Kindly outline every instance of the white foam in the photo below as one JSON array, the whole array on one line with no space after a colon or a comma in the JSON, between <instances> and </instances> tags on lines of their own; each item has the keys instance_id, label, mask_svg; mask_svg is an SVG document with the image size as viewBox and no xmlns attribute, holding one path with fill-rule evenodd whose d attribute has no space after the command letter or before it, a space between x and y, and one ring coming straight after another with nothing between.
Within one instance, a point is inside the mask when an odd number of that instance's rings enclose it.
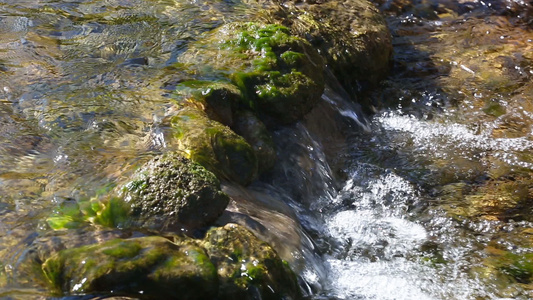
<instances>
[{"instance_id":1,"label":"white foam","mask_svg":"<svg viewBox=\"0 0 533 300\"><path fill-rule=\"evenodd\" d=\"M415 299L419 300L434 299L417 286L420 280L416 276L420 271L420 267L413 263L403 260L398 259L393 261L371 263L357 260L353 261L333 259L328 259L327 262L331 270L334 270L331 280L334 290L335 296L340 299L391 300L410 300Z\"/></svg>"},{"instance_id":2,"label":"white foam","mask_svg":"<svg viewBox=\"0 0 533 300\"><path fill-rule=\"evenodd\" d=\"M420 147L433 148L438 145L448 148L450 147L470 149L506 151L521 151L533 149L533 142L524 137L516 138L492 138L489 131L478 133L462 124L452 123L423 122L412 116L399 115L395 113L387 113L375 119L383 126L384 130L394 130L411 134L414 142Z\"/></svg>"}]
</instances>

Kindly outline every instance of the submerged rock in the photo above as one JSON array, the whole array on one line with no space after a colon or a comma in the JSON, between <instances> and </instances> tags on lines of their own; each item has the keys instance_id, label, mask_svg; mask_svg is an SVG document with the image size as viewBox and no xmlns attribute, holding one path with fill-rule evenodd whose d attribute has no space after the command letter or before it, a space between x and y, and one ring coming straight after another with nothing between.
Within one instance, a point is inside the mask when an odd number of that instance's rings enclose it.
<instances>
[{"instance_id":1,"label":"submerged rock","mask_svg":"<svg viewBox=\"0 0 533 300\"><path fill-rule=\"evenodd\" d=\"M234 85L228 82L214 81L187 81L179 84L176 88L175 94L179 97L182 97L189 106L195 107L205 112L210 119L221 123L227 126L232 127L234 119L234 113L237 109L238 105L242 100L242 96L240 90Z\"/></svg>"},{"instance_id":2,"label":"submerged rock","mask_svg":"<svg viewBox=\"0 0 533 300\"><path fill-rule=\"evenodd\" d=\"M169 119L171 135L168 140L176 144L177 148L182 151L191 160L200 164L221 178L227 179L243 185L247 185L256 177L258 169L256 156L253 148L248 144L244 138L236 134L229 128L215 121L209 119L203 112L189 108L183 108Z\"/></svg>"},{"instance_id":3,"label":"submerged rock","mask_svg":"<svg viewBox=\"0 0 533 300\"><path fill-rule=\"evenodd\" d=\"M191 107L203 111L213 121L219 122L229 127L236 133L244 138L252 147L258 162L258 173L261 173L271 168L274 164L276 160L276 155L272 138L270 133L262 121L250 110L242 108L242 96L239 90L235 85L224 82L198 81L186 81L178 85L176 91L177 97L184 97L178 103L184 106Z\"/></svg>"},{"instance_id":4,"label":"submerged rock","mask_svg":"<svg viewBox=\"0 0 533 300\"><path fill-rule=\"evenodd\" d=\"M323 71L324 67L322 59L313 47L306 41L290 34L289 29L280 25L242 22L234 22L222 26L209 33L202 39L190 45L188 50L179 59L180 64L186 67L189 71L202 79L224 78L234 84L241 90L243 97L242 105L255 111L259 117L271 125L285 124L295 122L312 109L322 94L324 87Z\"/></svg>"},{"instance_id":5,"label":"submerged rock","mask_svg":"<svg viewBox=\"0 0 533 300\"><path fill-rule=\"evenodd\" d=\"M521 299L520 295L530 299L533 295L533 230L524 223L516 223L512 226L504 227L501 231L494 235L484 251L485 257L482 265L473 269L481 278L492 281L497 286L502 297L517 299ZM522 227L521 225L526 225L526 227Z\"/></svg>"},{"instance_id":6,"label":"submerged rock","mask_svg":"<svg viewBox=\"0 0 533 300\"><path fill-rule=\"evenodd\" d=\"M464 183L454 183L443 186L440 190L441 199L448 205L441 205L451 216L461 218L480 218L488 220L499 220L503 221L514 220L533 220L533 211L530 204L533 203L533 194L531 191L531 179L524 177L517 177L515 178L501 178L489 181L477 187L471 187Z\"/></svg>"},{"instance_id":7,"label":"submerged rock","mask_svg":"<svg viewBox=\"0 0 533 300\"><path fill-rule=\"evenodd\" d=\"M160 297L178 299L213 299L217 292L217 275L216 270L203 249L191 243L183 243L177 245L164 238L151 236L131 239L117 239L98 244L63 250L53 255L43 263L42 268L47 279L60 293L75 294L84 294L94 292L107 292L126 295L136 295L142 299L147 294L147 298Z\"/></svg>"},{"instance_id":8,"label":"submerged rock","mask_svg":"<svg viewBox=\"0 0 533 300\"><path fill-rule=\"evenodd\" d=\"M85 295L93 293L103 295L132 296L142 299L291 299L300 299L301 295L295 275L288 266L269 245L255 237L251 232L236 224L229 224L223 227L210 229L203 239L175 236L173 242L165 238L156 236L147 236L131 238L122 237L112 232L102 233L103 242L87 241L91 245L80 245L70 240L71 235L52 237L45 243L43 238L37 240L32 247L35 259L31 260L29 269L43 273L46 284L53 288L57 295ZM96 231L92 236L99 236Z\"/></svg>"}]
</instances>

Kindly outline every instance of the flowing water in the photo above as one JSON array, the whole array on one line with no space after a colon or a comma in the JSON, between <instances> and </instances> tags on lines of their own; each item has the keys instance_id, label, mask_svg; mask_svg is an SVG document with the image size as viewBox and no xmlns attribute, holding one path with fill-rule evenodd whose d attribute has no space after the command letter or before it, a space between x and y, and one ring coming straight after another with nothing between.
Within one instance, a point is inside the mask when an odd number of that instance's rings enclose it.
<instances>
[{"instance_id":1,"label":"flowing water","mask_svg":"<svg viewBox=\"0 0 533 300\"><path fill-rule=\"evenodd\" d=\"M532 3L517 1L442 1L375 1L386 15L392 32L395 51L391 76L374 90L364 91L359 100L375 105L362 108L344 98L345 92L327 88L319 107L298 124L274 131L279 159L276 169L245 189L225 184L224 190L235 199L222 219L246 224L271 243L301 276L301 284L308 299L532 299L532 282L511 276L498 259L508 253L518 256L533 253L533 154L533 54ZM166 150L161 121L169 107L169 94L182 77L172 66L182 52L201 33L251 13L240 1L23 1L0 1L0 298L17 299L47 298L49 293L16 271L17 262L24 257L26 248L36 236L50 231L42 220L64 199L92 195L105 184L118 181L143 160Z\"/></svg>"}]
</instances>

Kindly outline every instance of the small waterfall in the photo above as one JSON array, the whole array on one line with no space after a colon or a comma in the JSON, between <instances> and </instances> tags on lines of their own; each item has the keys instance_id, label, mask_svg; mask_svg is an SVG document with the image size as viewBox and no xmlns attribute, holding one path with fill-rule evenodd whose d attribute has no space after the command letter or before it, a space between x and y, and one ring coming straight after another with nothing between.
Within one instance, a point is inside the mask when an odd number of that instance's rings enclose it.
<instances>
[{"instance_id":1,"label":"small waterfall","mask_svg":"<svg viewBox=\"0 0 533 300\"><path fill-rule=\"evenodd\" d=\"M471 139L469 145L457 143L451 149L461 149L462 155L488 147L501 149L517 146L529 148L529 142L524 140L488 140L487 136L469 134L469 130L454 123L444 123L400 115L394 112L382 112L367 121L356 105L328 87L321 102L302 122L275 132L274 137L277 147L278 161L274 169L246 189L226 186L225 190L234 200L223 221L245 224L274 246L283 258L289 261L299 275L308 299L362 299L366 300L449 299L501 299L498 286L494 286L474 270L482 264L484 248L490 240L489 236L498 230L499 222L481 221L458 222L441 210L431 206L432 196L427 194L424 183L415 177L428 175L421 171L427 164L422 154L428 151L440 156L445 150L445 145L438 144L435 139L445 137L459 141L457 135Z\"/></svg>"}]
</instances>

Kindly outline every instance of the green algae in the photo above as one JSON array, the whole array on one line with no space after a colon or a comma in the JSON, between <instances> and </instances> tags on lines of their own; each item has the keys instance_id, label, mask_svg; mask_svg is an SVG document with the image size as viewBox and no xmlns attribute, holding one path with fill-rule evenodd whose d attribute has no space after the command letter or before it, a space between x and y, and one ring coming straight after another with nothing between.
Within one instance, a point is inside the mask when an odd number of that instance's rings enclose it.
<instances>
[{"instance_id":1,"label":"green algae","mask_svg":"<svg viewBox=\"0 0 533 300\"><path fill-rule=\"evenodd\" d=\"M286 27L275 24L266 24L246 22L235 22L223 26L207 34L205 38L192 45L189 49L180 59L181 63L188 64L190 69L197 65L197 71L202 77L208 67L210 74L231 82L238 87L242 95L241 105L255 111L260 118L271 124L275 122L283 124L295 122L312 109L318 101L323 91L324 85L323 72L324 66L321 58L308 42L296 36L292 36ZM220 57L215 60L214 56Z\"/></svg>"},{"instance_id":2,"label":"green algae","mask_svg":"<svg viewBox=\"0 0 533 300\"><path fill-rule=\"evenodd\" d=\"M519 282L524 283L529 283L533 282L533 253L527 253L519 255L520 254L506 253L503 259L506 263L499 267L502 271L510 275L514 278Z\"/></svg>"},{"instance_id":3,"label":"green algae","mask_svg":"<svg viewBox=\"0 0 533 300\"><path fill-rule=\"evenodd\" d=\"M281 0L279 8L268 12L267 20L271 22L279 22L287 26L291 34L305 39L310 42L325 60L329 68L347 92L355 98L359 88L366 88L375 86L388 74L392 55L392 49L391 36L385 19L373 3L366 1L348 1L344 0L303 2L294 0Z\"/></svg>"},{"instance_id":4,"label":"green algae","mask_svg":"<svg viewBox=\"0 0 533 300\"><path fill-rule=\"evenodd\" d=\"M162 297L184 297L188 299L200 299L211 298L216 295L217 287L216 270L207 257L204 250L192 244L176 245L161 237L145 237L130 239L117 239L98 244L63 250L55 254L44 262L42 268L50 284L58 291L62 291L71 294L81 294L95 292L105 292L113 290L115 294L131 295L141 292L156 293Z\"/></svg>"},{"instance_id":5,"label":"green algae","mask_svg":"<svg viewBox=\"0 0 533 300\"><path fill-rule=\"evenodd\" d=\"M489 115L496 117L499 117L505 114L506 112L506 110L504 106L503 106L499 103L495 101L489 101L485 106L482 111Z\"/></svg>"},{"instance_id":6,"label":"green algae","mask_svg":"<svg viewBox=\"0 0 533 300\"><path fill-rule=\"evenodd\" d=\"M69 247L43 254L45 258L43 263L39 265L47 284L57 296L71 296L95 293L111 293L117 296L130 296L144 298L139 293L143 292L149 298L153 296L175 299L257 299L258 295L263 299L300 299L301 295L296 278L286 261L281 260L270 246L239 225L229 224L223 227L210 229L203 239L195 239L179 236L173 236L174 242L162 237L154 236L127 239L117 238L89 245Z\"/></svg>"},{"instance_id":7,"label":"green algae","mask_svg":"<svg viewBox=\"0 0 533 300\"><path fill-rule=\"evenodd\" d=\"M130 205L120 198L114 197L108 198L94 197L88 200L82 200L78 202L74 201L66 201L61 204L46 221L50 228L57 230L71 229L80 228L90 223L107 227L120 228L124 228L129 226L131 222L130 212L131 210Z\"/></svg>"}]
</instances>

